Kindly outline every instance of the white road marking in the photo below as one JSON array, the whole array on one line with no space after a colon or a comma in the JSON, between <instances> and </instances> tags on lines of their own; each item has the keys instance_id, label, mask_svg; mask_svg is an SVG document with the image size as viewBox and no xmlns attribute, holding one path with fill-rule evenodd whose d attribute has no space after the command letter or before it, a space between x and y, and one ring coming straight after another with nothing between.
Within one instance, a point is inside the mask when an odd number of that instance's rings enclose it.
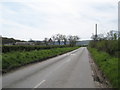
<instances>
[{"instance_id":1,"label":"white road marking","mask_svg":"<svg viewBox=\"0 0 120 90\"><path fill-rule=\"evenodd\" d=\"M41 84L45 82L47 80L43 80L33 88L38 88Z\"/></svg>"},{"instance_id":2,"label":"white road marking","mask_svg":"<svg viewBox=\"0 0 120 90\"><path fill-rule=\"evenodd\" d=\"M68 52L66 55L70 55Z\"/></svg>"},{"instance_id":3,"label":"white road marking","mask_svg":"<svg viewBox=\"0 0 120 90\"><path fill-rule=\"evenodd\" d=\"M70 54L73 55L77 55L75 54Z\"/></svg>"},{"instance_id":4,"label":"white road marking","mask_svg":"<svg viewBox=\"0 0 120 90\"><path fill-rule=\"evenodd\" d=\"M70 59L68 60L57 67L54 71L61 67L66 63L72 60ZM43 80L33 88L38 88L41 84L45 82L47 80ZM49 75L53 73L54 72L50 72ZM68 54L67 53L67 55L68 55Z\"/></svg>"}]
</instances>

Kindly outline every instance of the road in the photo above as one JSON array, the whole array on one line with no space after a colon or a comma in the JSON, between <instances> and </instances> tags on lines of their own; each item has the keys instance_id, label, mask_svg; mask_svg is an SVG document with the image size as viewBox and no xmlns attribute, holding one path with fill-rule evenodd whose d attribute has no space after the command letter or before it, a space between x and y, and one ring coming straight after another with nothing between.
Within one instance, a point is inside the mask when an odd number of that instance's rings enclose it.
<instances>
[{"instance_id":1,"label":"road","mask_svg":"<svg viewBox=\"0 0 120 90\"><path fill-rule=\"evenodd\" d=\"M3 74L2 80L2 84L3 88L95 88L95 86L92 75L92 71L90 66L89 59L88 51L86 47L82 47L80 48L68 53L55 57L42 62L37 63L23 67L15 71L13 71L4 75Z\"/></svg>"}]
</instances>

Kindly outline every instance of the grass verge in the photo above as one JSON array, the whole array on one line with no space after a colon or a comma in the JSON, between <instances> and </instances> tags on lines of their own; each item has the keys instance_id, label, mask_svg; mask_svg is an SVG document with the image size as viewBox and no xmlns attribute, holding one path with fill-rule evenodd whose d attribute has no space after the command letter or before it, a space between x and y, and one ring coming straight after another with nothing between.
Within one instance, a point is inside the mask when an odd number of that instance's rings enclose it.
<instances>
[{"instance_id":1,"label":"grass verge","mask_svg":"<svg viewBox=\"0 0 120 90\"><path fill-rule=\"evenodd\" d=\"M66 47L64 48L56 48L45 50L38 50L28 51L30 52L26 51L16 51L5 53L2 54L2 72L4 73L16 68L27 64L35 62L42 61L51 57L52 57L65 53L76 49L80 47Z\"/></svg>"},{"instance_id":2,"label":"grass verge","mask_svg":"<svg viewBox=\"0 0 120 90\"><path fill-rule=\"evenodd\" d=\"M88 50L89 50L91 54L93 59L94 59L95 62L101 70L111 83L113 87L114 88L118 88L118 80L119 82L118 73L118 58L111 56L107 53L105 52L97 51L96 49L92 48L88 48Z\"/></svg>"}]
</instances>

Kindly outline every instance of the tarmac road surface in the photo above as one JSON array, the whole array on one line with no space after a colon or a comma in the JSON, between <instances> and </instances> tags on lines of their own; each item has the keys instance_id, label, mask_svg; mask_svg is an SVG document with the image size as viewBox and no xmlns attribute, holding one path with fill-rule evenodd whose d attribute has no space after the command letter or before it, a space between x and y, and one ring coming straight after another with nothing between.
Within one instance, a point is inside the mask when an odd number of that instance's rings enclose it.
<instances>
[{"instance_id":1,"label":"tarmac road surface","mask_svg":"<svg viewBox=\"0 0 120 90\"><path fill-rule=\"evenodd\" d=\"M80 48L68 53L55 57L42 62L37 63L25 66L16 70L11 72L4 75L3 74L2 80L2 84L3 88L95 88L94 80L93 80L91 67L90 67L88 51L86 47L82 47Z\"/></svg>"}]
</instances>

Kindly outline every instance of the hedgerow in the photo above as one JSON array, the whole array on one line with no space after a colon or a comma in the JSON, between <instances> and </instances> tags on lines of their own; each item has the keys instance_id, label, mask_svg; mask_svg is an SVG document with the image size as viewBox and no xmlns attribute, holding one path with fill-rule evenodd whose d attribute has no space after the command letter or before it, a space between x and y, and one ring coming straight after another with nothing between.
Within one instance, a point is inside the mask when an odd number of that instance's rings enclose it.
<instances>
[{"instance_id":1,"label":"hedgerow","mask_svg":"<svg viewBox=\"0 0 120 90\"><path fill-rule=\"evenodd\" d=\"M25 51L16 51L5 53L2 54L2 68L3 72L2 70L3 74L5 72L7 72L15 68L31 63L36 62L42 61L47 59L51 57L55 57L54 56L62 54L75 49L80 48L78 47L66 47L62 48L55 48L43 50L39 50Z\"/></svg>"},{"instance_id":2,"label":"hedgerow","mask_svg":"<svg viewBox=\"0 0 120 90\"><path fill-rule=\"evenodd\" d=\"M117 40L104 40L92 41L90 42L89 47L96 48L97 50L106 52L113 56L119 57L120 51L120 47L118 46L120 43L120 38Z\"/></svg>"},{"instance_id":3,"label":"hedgerow","mask_svg":"<svg viewBox=\"0 0 120 90\"><path fill-rule=\"evenodd\" d=\"M3 45L2 48L2 52L5 53L13 51L25 51L38 50L48 49L57 48L69 47L69 45L54 45L44 46L30 45L13 45L9 46Z\"/></svg>"}]
</instances>

